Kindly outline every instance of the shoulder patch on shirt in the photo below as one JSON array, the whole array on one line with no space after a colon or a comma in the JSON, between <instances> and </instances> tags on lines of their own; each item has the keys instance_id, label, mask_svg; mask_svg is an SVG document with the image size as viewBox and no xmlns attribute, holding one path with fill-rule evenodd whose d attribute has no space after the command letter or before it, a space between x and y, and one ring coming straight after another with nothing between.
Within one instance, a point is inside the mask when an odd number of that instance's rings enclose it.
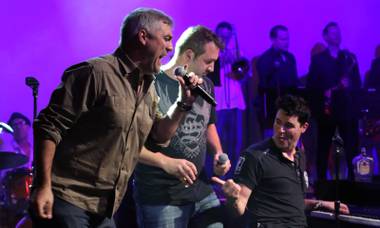
<instances>
[{"instance_id":1,"label":"shoulder patch on shirt","mask_svg":"<svg viewBox=\"0 0 380 228\"><path fill-rule=\"evenodd\" d=\"M304 171L304 180L306 189L310 188L309 187L309 180L307 171Z\"/></svg>"},{"instance_id":2,"label":"shoulder patch on shirt","mask_svg":"<svg viewBox=\"0 0 380 228\"><path fill-rule=\"evenodd\" d=\"M240 156L238 162L236 166L235 172L234 174L236 175L240 174L242 167L243 166L245 161L245 157L241 156L241 158Z\"/></svg>"}]
</instances>

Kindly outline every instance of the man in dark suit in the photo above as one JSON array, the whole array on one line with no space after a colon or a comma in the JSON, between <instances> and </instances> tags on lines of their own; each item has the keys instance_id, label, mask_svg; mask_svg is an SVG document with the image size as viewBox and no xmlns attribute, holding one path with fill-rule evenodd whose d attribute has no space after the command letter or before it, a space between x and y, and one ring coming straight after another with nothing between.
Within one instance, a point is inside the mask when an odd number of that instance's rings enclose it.
<instances>
[{"instance_id":1,"label":"man in dark suit","mask_svg":"<svg viewBox=\"0 0 380 228\"><path fill-rule=\"evenodd\" d=\"M312 113L317 122L318 128L318 143L317 166L318 179L326 179L327 162L331 144L331 140L337 128L343 138L348 170L348 177L350 180L353 176L353 172L350 165L354 154L358 146L358 123L354 114L352 107L349 107L351 97L351 91L360 88L361 83L357 61L355 55L348 51L340 49L341 39L341 34L338 24L334 22L329 22L323 30L323 37L327 45L327 49L313 57L310 65L307 83L307 87L313 95L310 100ZM337 103L332 104L333 96L334 92L339 98Z\"/></svg>"},{"instance_id":2,"label":"man in dark suit","mask_svg":"<svg viewBox=\"0 0 380 228\"><path fill-rule=\"evenodd\" d=\"M257 62L257 68L259 79L259 89L262 99L262 113L261 117L266 119L266 126L263 128L271 128L271 122L272 124L276 113L275 104L274 106L275 101L279 95L287 93L296 88L299 84L297 73L296 62L294 55L288 51L289 47L289 33L288 28L283 25L277 25L272 27L269 35L272 43L271 47L260 56ZM266 108L266 115L264 116L264 101ZM263 98L265 94L266 99Z\"/></svg>"}]
</instances>

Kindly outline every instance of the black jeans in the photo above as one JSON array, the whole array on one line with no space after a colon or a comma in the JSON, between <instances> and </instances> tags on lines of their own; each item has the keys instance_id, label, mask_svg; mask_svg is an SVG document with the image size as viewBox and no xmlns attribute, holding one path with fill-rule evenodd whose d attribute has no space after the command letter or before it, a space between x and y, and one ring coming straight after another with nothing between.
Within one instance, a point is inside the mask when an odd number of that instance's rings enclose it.
<instances>
[{"instance_id":1,"label":"black jeans","mask_svg":"<svg viewBox=\"0 0 380 228\"><path fill-rule=\"evenodd\" d=\"M29 211L33 222L33 228L43 228L47 227L58 228L81 228L85 227L108 228L116 228L113 218L106 217L102 216L92 213L88 212L61 199L54 197L53 214L53 219L40 219L35 217L34 211Z\"/></svg>"}]
</instances>

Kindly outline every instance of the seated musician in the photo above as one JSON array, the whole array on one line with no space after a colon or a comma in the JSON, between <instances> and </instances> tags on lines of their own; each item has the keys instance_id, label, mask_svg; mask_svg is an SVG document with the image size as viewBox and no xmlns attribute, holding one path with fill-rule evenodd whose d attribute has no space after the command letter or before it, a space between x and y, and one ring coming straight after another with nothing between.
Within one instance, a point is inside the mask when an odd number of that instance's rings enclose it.
<instances>
[{"instance_id":1,"label":"seated musician","mask_svg":"<svg viewBox=\"0 0 380 228\"><path fill-rule=\"evenodd\" d=\"M29 119L24 115L18 112L13 112L15 113L12 113L10 118L7 123L11 126L14 131L13 133L13 137L12 146L15 152L20 153L28 157L28 162L26 166L30 168L31 167L33 152L33 147L30 133L31 123Z\"/></svg>"},{"instance_id":2,"label":"seated musician","mask_svg":"<svg viewBox=\"0 0 380 228\"><path fill-rule=\"evenodd\" d=\"M253 145L246 149L240 158L235 173L235 178L224 181L216 177L212 177L214 181L222 185L223 191L227 197L227 205L234 214L243 215L245 212L246 227L276 228L281 227L307 227L306 218L304 211L306 209L322 209L332 211L334 210L334 202L304 199L305 191L308 185L304 154L296 146L300 137L307 129L309 125L310 112L304 100L295 96L287 95L277 100L277 112L273 126L274 135L270 138L260 143ZM348 214L349 210L346 204L340 204L340 213Z\"/></svg>"}]
</instances>

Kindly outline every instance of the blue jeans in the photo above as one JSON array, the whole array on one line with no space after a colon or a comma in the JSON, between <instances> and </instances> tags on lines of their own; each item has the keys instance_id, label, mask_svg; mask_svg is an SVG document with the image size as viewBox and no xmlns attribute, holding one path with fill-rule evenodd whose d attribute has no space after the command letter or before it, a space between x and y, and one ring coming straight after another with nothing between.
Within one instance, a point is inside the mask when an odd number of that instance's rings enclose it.
<instances>
[{"instance_id":1,"label":"blue jeans","mask_svg":"<svg viewBox=\"0 0 380 228\"><path fill-rule=\"evenodd\" d=\"M48 220L49 219L39 219L35 218L33 211L30 212L33 223L33 227L39 228L43 227L44 228L80 228L86 227L107 228L116 228L115 224L112 218L105 217L95 214L86 211L76 206L56 197L54 198L53 213L53 218Z\"/></svg>"},{"instance_id":2,"label":"blue jeans","mask_svg":"<svg viewBox=\"0 0 380 228\"><path fill-rule=\"evenodd\" d=\"M198 227L219 228L223 228L222 219L222 209L219 201L214 192L200 201L193 203L179 206L169 205L140 205L136 199L137 209L137 217L140 228L175 228Z\"/></svg>"}]
</instances>

